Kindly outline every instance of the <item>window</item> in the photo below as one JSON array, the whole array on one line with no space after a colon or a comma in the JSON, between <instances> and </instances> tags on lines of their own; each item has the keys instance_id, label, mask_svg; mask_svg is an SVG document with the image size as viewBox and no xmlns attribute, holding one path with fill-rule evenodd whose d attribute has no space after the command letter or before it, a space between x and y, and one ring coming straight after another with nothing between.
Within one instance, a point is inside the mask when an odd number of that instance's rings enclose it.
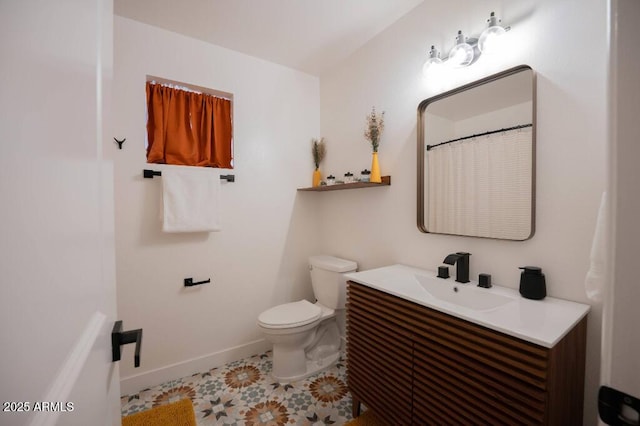
<instances>
[{"instance_id":1,"label":"window","mask_svg":"<svg viewBox=\"0 0 640 426\"><path fill-rule=\"evenodd\" d=\"M146 82L147 110L147 163L156 163L223 168L233 168L232 121L232 102L230 94L225 97L198 90L180 83L162 81L156 79Z\"/></svg>"}]
</instances>

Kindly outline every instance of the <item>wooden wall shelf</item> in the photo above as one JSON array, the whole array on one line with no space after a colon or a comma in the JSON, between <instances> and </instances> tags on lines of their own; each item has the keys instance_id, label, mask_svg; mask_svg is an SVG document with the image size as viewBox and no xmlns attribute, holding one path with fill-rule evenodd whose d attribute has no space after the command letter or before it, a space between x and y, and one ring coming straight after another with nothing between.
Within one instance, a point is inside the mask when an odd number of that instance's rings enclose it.
<instances>
[{"instance_id":1,"label":"wooden wall shelf","mask_svg":"<svg viewBox=\"0 0 640 426\"><path fill-rule=\"evenodd\" d=\"M326 191L345 190L349 189L366 188L386 186L390 186L391 182L391 176L381 176L382 181L381 183L361 182L348 183L340 184L328 185L324 185L317 187L298 188L298 191L314 191L319 192Z\"/></svg>"}]
</instances>

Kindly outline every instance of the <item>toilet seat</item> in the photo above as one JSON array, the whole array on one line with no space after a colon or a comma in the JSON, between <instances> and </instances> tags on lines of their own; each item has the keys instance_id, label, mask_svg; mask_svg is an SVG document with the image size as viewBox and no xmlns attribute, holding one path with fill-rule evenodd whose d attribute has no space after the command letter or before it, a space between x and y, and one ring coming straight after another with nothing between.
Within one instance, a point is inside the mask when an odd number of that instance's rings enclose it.
<instances>
[{"instance_id":1,"label":"toilet seat","mask_svg":"<svg viewBox=\"0 0 640 426\"><path fill-rule=\"evenodd\" d=\"M259 325L265 328L276 329L299 327L312 323L320 318L323 312L320 307L311 303L306 300L301 300L276 306L265 311L259 315L258 320Z\"/></svg>"}]
</instances>

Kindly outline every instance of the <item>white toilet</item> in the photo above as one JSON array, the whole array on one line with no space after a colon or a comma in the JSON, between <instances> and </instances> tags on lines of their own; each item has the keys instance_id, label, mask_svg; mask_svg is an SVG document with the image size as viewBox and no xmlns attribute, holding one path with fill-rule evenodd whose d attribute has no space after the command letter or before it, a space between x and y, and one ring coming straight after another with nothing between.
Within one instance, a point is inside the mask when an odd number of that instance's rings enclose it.
<instances>
[{"instance_id":1,"label":"white toilet","mask_svg":"<svg viewBox=\"0 0 640 426\"><path fill-rule=\"evenodd\" d=\"M279 305L264 311L258 318L258 324L268 340L273 344L273 377L280 382L289 382L305 378L334 364L340 356L340 333L336 319L337 310L345 310L346 284L345 273L356 271L357 266L355 262L324 255L309 257L312 286L317 302L313 304L305 300Z\"/></svg>"}]
</instances>

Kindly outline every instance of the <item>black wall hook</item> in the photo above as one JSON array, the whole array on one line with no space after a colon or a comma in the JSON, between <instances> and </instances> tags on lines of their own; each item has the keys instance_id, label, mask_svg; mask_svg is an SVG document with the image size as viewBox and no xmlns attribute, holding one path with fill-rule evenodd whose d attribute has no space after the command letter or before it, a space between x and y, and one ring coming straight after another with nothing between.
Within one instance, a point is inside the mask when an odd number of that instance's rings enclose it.
<instances>
[{"instance_id":1,"label":"black wall hook","mask_svg":"<svg viewBox=\"0 0 640 426\"><path fill-rule=\"evenodd\" d=\"M123 143L126 141L126 138L125 138L122 140L121 141L114 137L114 141L118 144L119 149L123 149L122 148Z\"/></svg>"}]
</instances>

